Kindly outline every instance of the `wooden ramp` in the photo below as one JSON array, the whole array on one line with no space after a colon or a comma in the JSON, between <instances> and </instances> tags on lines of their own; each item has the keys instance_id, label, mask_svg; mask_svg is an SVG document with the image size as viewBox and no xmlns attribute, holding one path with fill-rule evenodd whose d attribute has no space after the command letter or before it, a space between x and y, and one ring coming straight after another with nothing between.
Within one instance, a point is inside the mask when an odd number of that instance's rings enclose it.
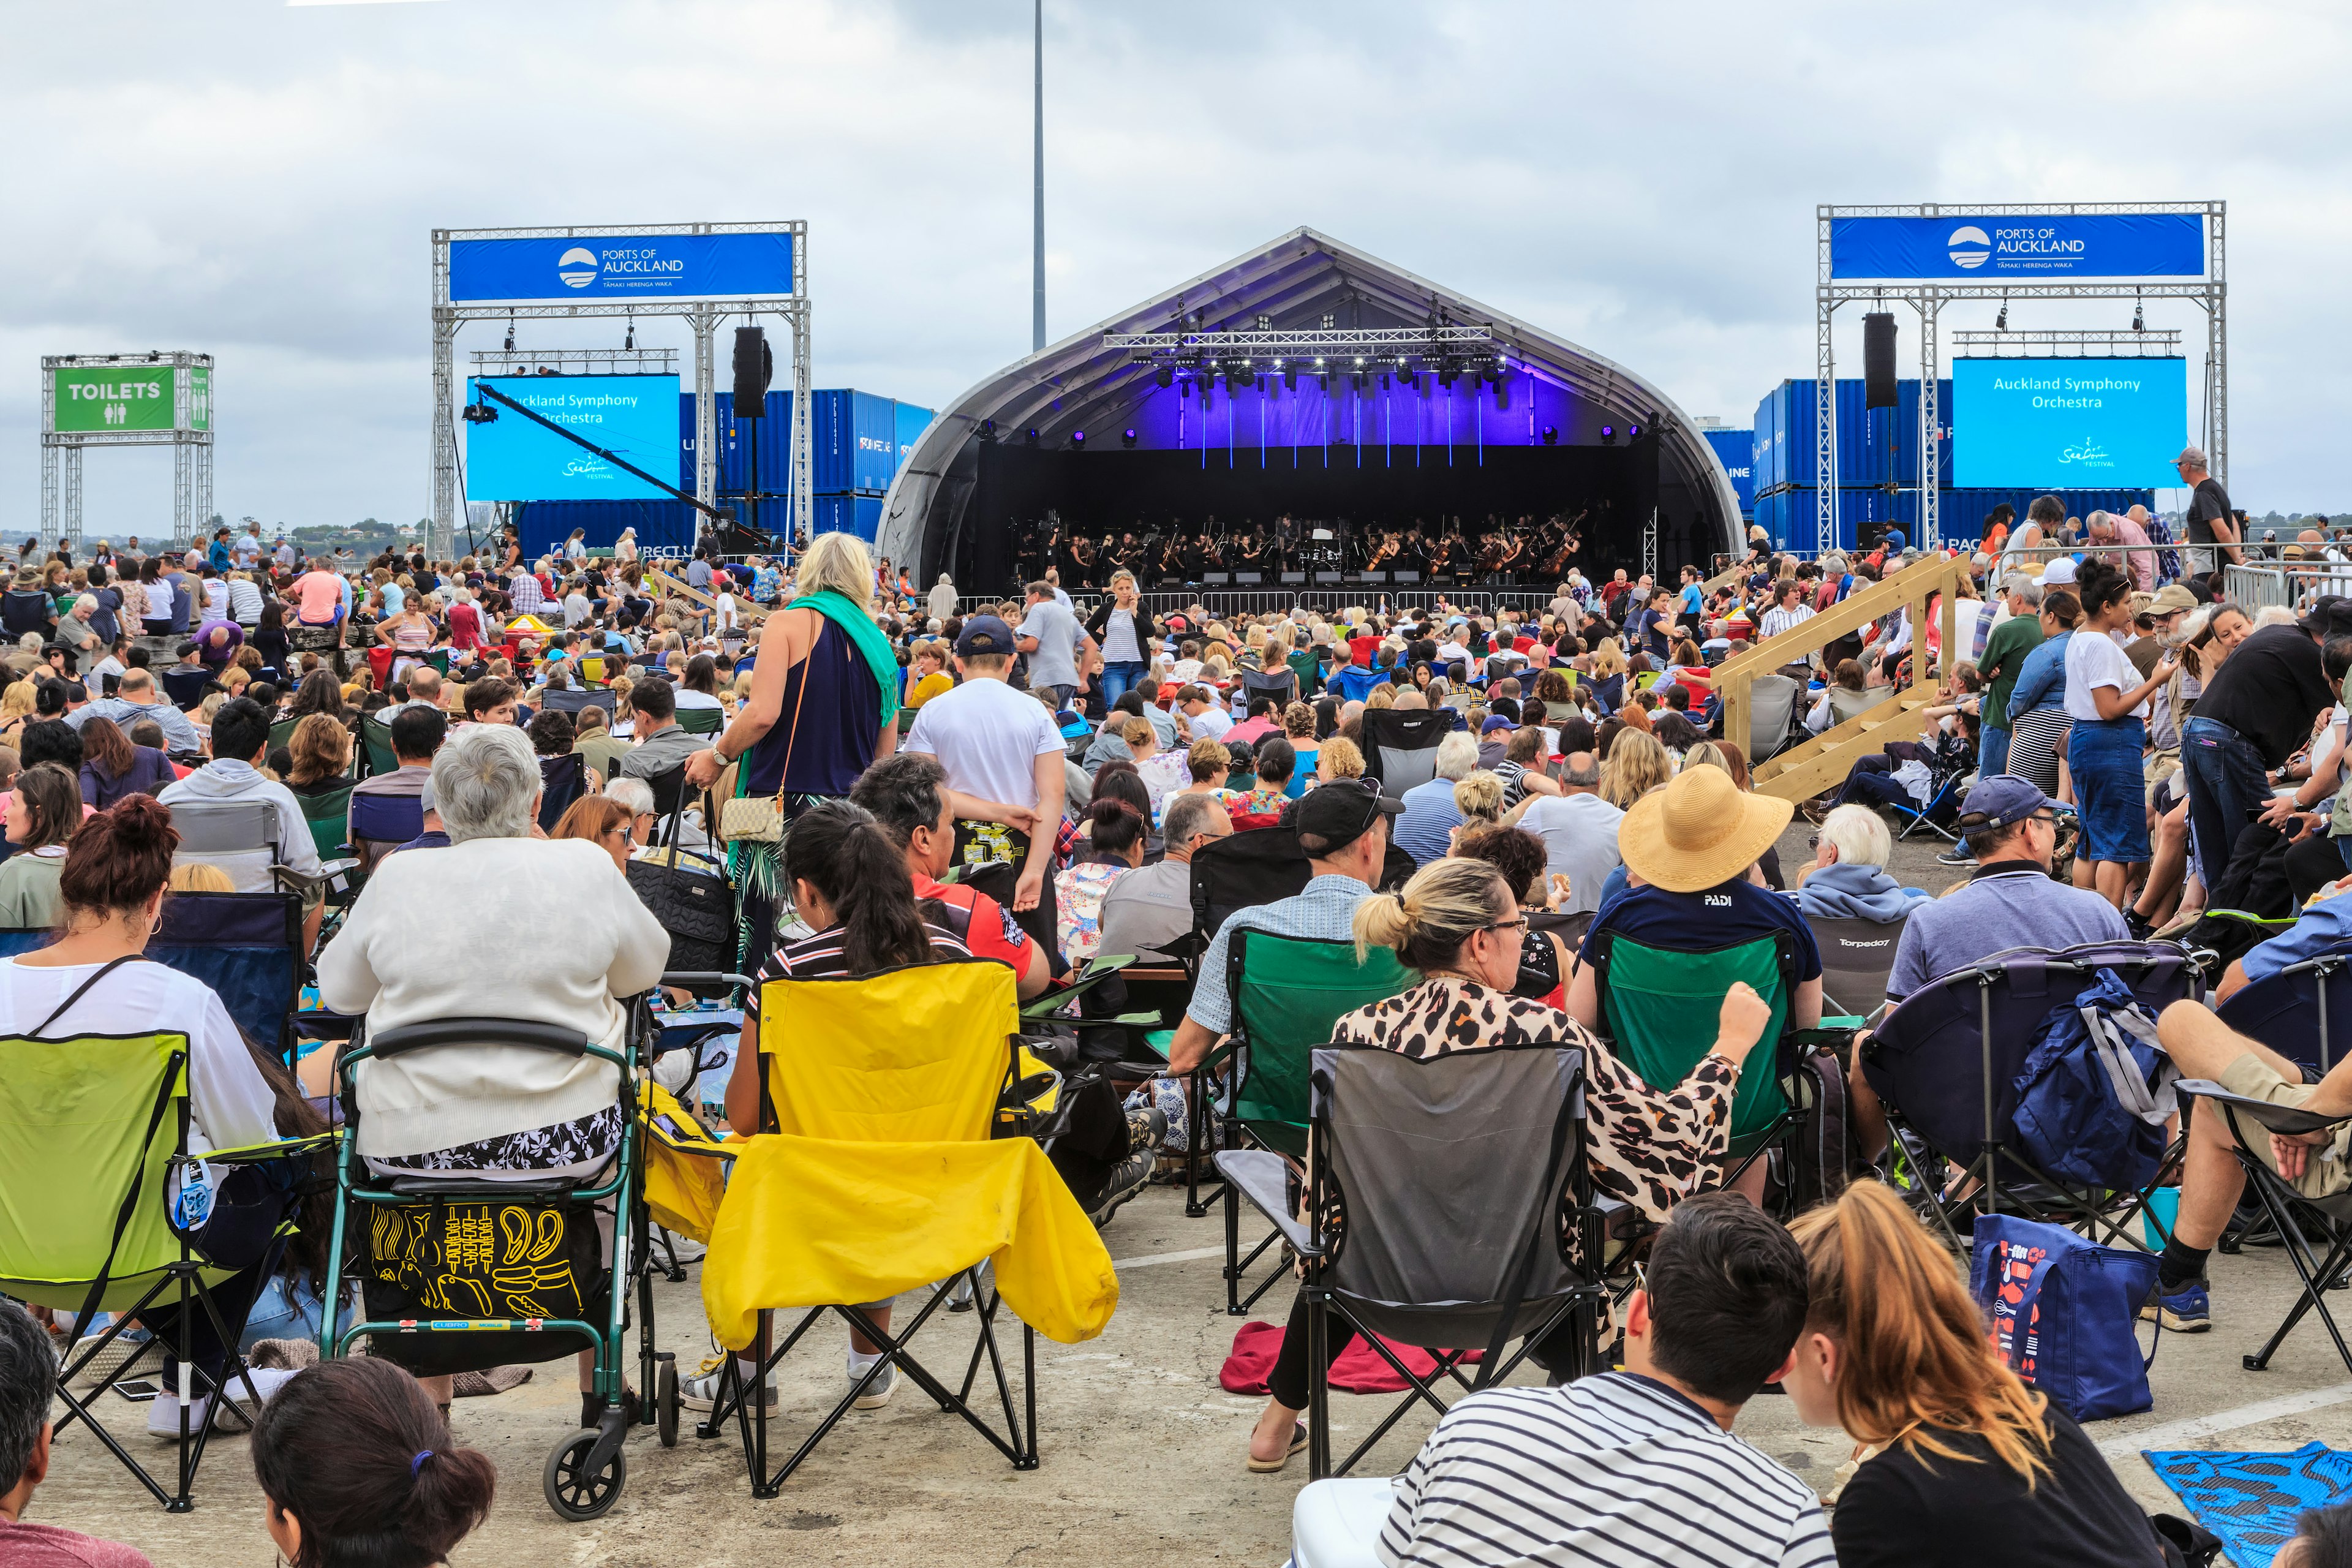
<instances>
[{"instance_id":1,"label":"wooden ramp","mask_svg":"<svg viewBox=\"0 0 2352 1568\"><path fill-rule=\"evenodd\" d=\"M708 593L691 586L662 567L641 562L644 577L663 595L682 598L708 611L715 611L715 599ZM766 609L754 604L747 595L736 595L738 622L746 626L761 623L768 614Z\"/></svg>"}]
</instances>

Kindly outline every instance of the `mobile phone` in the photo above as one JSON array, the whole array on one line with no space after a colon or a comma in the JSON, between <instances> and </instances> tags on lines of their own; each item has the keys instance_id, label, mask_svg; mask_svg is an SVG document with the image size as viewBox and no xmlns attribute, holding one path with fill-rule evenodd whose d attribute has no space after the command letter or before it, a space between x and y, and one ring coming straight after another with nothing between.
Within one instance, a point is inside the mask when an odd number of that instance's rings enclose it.
<instances>
[{"instance_id":1,"label":"mobile phone","mask_svg":"<svg viewBox=\"0 0 2352 1568\"><path fill-rule=\"evenodd\" d=\"M160 1384L152 1379L130 1379L113 1384L113 1391L125 1399L136 1403L151 1402L158 1398L162 1391Z\"/></svg>"}]
</instances>

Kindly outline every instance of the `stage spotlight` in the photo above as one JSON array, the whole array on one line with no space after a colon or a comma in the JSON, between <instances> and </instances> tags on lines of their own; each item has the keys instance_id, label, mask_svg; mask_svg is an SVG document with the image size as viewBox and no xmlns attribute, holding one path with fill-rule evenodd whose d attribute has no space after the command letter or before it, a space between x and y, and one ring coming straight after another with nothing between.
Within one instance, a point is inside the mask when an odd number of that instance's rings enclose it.
<instances>
[{"instance_id":1,"label":"stage spotlight","mask_svg":"<svg viewBox=\"0 0 2352 1568\"><path fill-rule=\"evenodd\" d=\"M1613 426L1604 425L1601 430L1601 443L1605 446L1614 446L1616 439L1616 431Z\"/></svg>"},{"instance_id":2,"label":"stage spotlight","mask_svg":"<svg viewBox=\"0 0 2352 1568\"><path fill-rule=\"evenodd\" d=\"M634 320L633 315L627 318L627 322L624 346L625 352L634 352Z\"/></svg>"},{"instance_id":3,"label":"stage spotlight","mask_svg":"<svg viewBox=\"0 0 2352 1568\"><path fill-rule=\"evenodd\" d=\"M2004 331L2008 330L2008 305L2004 300L1997 316L1995 331Z\"/></svg>"},{"instance_id":4,"label":"stage spotlight","mask_svg":"<svg viewBox=\"0 0 2352 1568\"><path fill-rule=\"evenodd\" d=\"M1642 436L1643 426L1638 424L1633 424L1628 426L1627 435L1628 439L1638 439Z\"/></svg>"},{"instance_id":5,"label":"stage spotlight","mask_svg":"<svg viewBox=\"0 0 2352 1568\"><path fill-rule=\"evenodd\" d=\"M509 323L504 339L503 351L509 353L515 352L515 318L510 314Z\"/></svg>"},{"instance_id":6,"label":"stage spotlight","mask_svg":"<svg viewBox=\"0 0 2352 1568\"><path fill-rule=\"evenodd\" d=\"M2145 332L2144 305L2136 301L2134 317L2132 323L2132 331L2136 332Z\"/></svg>"},{"instance_id":7,"label":"stage spotlight","mask_svg":"<svg viewBox=\"0 0 2352 1568\"><path fill-rule=\"evenodd\" d=\"M1558 435L1557 426L1547 425L1541 429L1541 438L1544 445L1548 447L1556 445Z\"/></svg>"},{"instance_id":8,"label":"stage spotlight","mask_svg":"<svg viewBox=\"0 0 2352 1568\"><path fill-rule=\"evenodd\" d=\"M1137 430L1129 426L1122 431L1121 439L1124 447L1132 448L1137 445L1139 437Z\"/></svg>"},{"instance_id":9,"label":"stage spotlight","mask_svg":"<svg viewBox=\"0 0 2352 1568\"><path fill-rule=\"evenodd\" d=\"M1255 318L1255 330L1261 332L1271 331L1274 328L1274 320L1270 314L1259 313Z\"/></svg>"},{"instance_id":10,"label":"stage spotlight","mask_svg":"<svg viewBox=\"0 0 2352 1568\"><path fill-rule=\"evenodd\" d=\"M992 441L996 438L997 429L995 422L992 419L983 419L979 426L979 433L982 439Z\"/></svg>"},{"instance_id":11,"label":"stage spotlight","mask_svg":"<svg viewBox=\"0 0 2352 1568\"><path fill-rule=\"evenodd\" d=\"M1072 432L1071 442L1074 448L1083 448L1086 441L1086 433L1082 429Z\"/></svg>"},{"instance_id":12,"label":"stage spotlight","mask_svg":"<svg viewBox=\"0 0 2352 1568\"><path fill-rule=\"evenodd\" d=\"M1040 430L1035 427L1030 427L1025 431L1024 444L1030 447L1036 447L1040 443Z\"/></svg>"},{"instance_id":13,"label":"stage spotlight","mask_svg":"<svg viewBox=\"0 0 2352 1568\"><path fill-rule=\"evenodd\" d=\"M1175 374L1172 367L1162 365L1156 370L1155 378L1157 385L1162 388L1170 387L1174 384Z\"/></svg>"}]
</instances>

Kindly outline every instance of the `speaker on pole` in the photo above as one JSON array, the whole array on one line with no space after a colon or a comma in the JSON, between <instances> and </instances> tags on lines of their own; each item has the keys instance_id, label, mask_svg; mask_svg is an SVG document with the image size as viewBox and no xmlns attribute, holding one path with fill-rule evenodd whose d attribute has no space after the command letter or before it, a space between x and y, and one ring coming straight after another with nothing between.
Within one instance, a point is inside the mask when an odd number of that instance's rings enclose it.
<instances>
[{"instance_id":1,"label":"speaker on pole","mask_svg":"<svg viewBox=\"0 0 2352 1568\"><path fill-rule=\"evenodd\" d=\"M772 355L761 327L753 326L736 329L732 362L732 405L734 418L759 418L764 412L764 399L773 374Z\"/></svg>"},{"instance_id":2,"label":"speaker on pole","mask_svg":"<svg viewBox=\"0 0 2352 1568\"><path fill-rule=\"evenodd\" d=\"M1874 311L1863 316L1865 410L1897 406L1897 381L1895 358L1895 323L1892 312Z\"/></svg>"}]
</instances>

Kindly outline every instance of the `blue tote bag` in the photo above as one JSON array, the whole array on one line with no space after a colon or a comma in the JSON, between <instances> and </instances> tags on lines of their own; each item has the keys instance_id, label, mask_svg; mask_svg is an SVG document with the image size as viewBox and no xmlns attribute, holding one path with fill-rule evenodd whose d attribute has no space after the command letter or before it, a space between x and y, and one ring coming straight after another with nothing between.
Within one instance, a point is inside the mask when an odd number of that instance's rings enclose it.
<instances>
[{"instance_id":1,"label":"blue tote bag","mask_svg":"<svg viewBox=\"0 0 2352 1568\"><path fill-rule=\"evenodd\" d=\"M2137 1337L2137 1313L2157 1284L2158 1262L2150 1254L2098 1246L2062 1227L2002 1215L1979 1215L1973 1232L1972 1293L1990 1313L1993 1345L2004 1363L2079 1423L2147 1411L2154 1403L2147 1373L2155 1349L2142 1353Z\"/></svg>"}]
</instances>

